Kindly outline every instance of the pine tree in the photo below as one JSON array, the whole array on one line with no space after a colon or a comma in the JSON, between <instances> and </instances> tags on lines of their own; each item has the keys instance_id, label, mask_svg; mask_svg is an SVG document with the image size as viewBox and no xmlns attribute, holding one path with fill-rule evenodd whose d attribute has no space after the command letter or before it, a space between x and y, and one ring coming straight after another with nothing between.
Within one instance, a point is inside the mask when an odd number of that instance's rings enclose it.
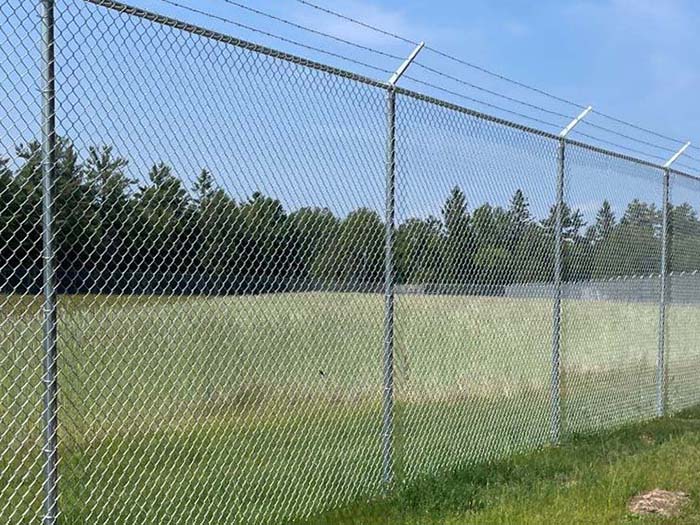
<instances>
[{"instance_id":1,"label":"pine tree","mask_svg":"<svg viewBox=\"0 0 700 525\"><path fill-rule=\"evenodd\" d=\"M469 220L469 216L467 210L467 203L465 195L459 187L455 186L452 190L442 209L443 221L448 237L455 237L461 235L465 232Z\"/></svg>"},{"instance_id":2,"label":"pine tree","mask_svg":"<svg viewBox=\"0 0 700 525\"><path fill-rule=\"evenodd\" d=\"M532 217L529 210L529 203L521 189L517 189L514 194L511 200L508 212L508 214L512 222L519 225L526 225L532 223Z\"/></svg>"},{"instance_id":3,"label":"pine tree","mask_svg":"<svg viewBox=\"0 0 700 525\"><path fill-rule=\"evenodd\" d=\"M108 208L117 206L127 200L131 186L137 181L128 178L125 171L128 165L128 160L113 155L111 146L103 146L99 148L91 146L88 152L88 158L85 163L85 179L98 204Z\"/></svg>"},{"instance_id":4,"label":"pine tree","mask_svg":"<svg viewBox=\"0 0 700 525\"><path fill-rule=\"evenodd\" d=\"M454 186L442 209L443 221L445 230L444 257L443 281L455 284L467 282L471 271L471 242L469 228L469 215L467 211L467 203L465 195L459 187Z\"/></svg>"},{"instance_id":5,"label":"pine tree","mask_svg":"<svg viewBox=\"0 0 700 525\"><path fill-rule=\"evenodd\" d=\"M607 239L612 232L616 223L616 219L614 213L608 200L604 200L601 207L596 216L596 221L593 230L593 240L597 242Z\"/></svg>"},{"instance_id":6,"label":"pine tree","mask_svg":"<svg viewBox=\"0 0 700 525\"><path fill-rule=\"evenodd\" d=\"M200 205L201 205L209 199L214 191L214 179L210 172L205 168L203 168L197 178L193 186L195 194L195 202Z\"/></svg>"},{"instance_id":7,"label":"pine tree","mask_svg":"<svg viewBox=\"0 0 700 525\"><path fill-rule=\"evenodd\" d=\"M580 240L580 231L586 224L582 212L578 209L572 210L567 203L562 203L561 223L563 240L571 242ZM554 205L550 207L549 216L540 222L549 236L553 236L555 232L557 207Z\"/></svg>"}]
</instances>

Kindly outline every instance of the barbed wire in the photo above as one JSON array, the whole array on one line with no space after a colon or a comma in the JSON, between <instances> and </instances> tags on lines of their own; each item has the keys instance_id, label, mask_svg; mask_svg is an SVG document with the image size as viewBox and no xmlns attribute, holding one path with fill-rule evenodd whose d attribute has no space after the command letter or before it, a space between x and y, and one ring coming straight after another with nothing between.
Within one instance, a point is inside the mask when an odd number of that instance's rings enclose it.
<instances>
[{"instance_id":1,"label":"barbed wire","mask_svg":"<svg viewBox=\"0 0 700 525\"><path fill-rule=\"evenodd\" d=\"M557 101L568 104L583 110L586 106L558 96L538 88L531 86L485 68L454 56L450 54L427 45L424 50L430 51L438 55L507 82L528 90L533 91ZM299 3L333 16L377 32L384 35L416 46L418 42L412 40L377 27L341 13L324 7L308 0L294 0Z\"/></svg>"},{"instance_id":2,"label":"barbed wire","mask_svg":"<svg viewBox=\"0 0 700 525\"><path fill-rule=\"evenodd\" d=\"M344 55L326 50L300 42L296 40L285 37L239 22L233 20L229 18L214 14L200 9L185 5L173 0L160 0L160 2L203 16L239 27L252 32L259 34L309 50L339 59L379 72L390 75L392 71L369 63L348 57Z\"/></svg>"},{"instance_id":3,"label":"barbed wire","mask_svg":"<svg viewBox=\"0 0 700 525\"><path fill-rule=\"evenodd\" d=\"M478 85L463 79L443 72L434 68L427 66L420 62L417 61L412 64L417 67L442 77L453 81L471 88L491 95L524 106L552 115L565 118L572 119L575 117L574 116L551 110L523 100L513 97L504 94Z\"/></svg>"},{"instance_id":4,"label":"barbed wire","mask_svg":"<svg viewBox=\"0 0 700 525\"><path fill-rule=\"evenodd\" d=\"M575 128L571 133L574 135L584 137L590 140L593 140L605 145L613 147L645 157L654 159L661 162L665 162L667 158L654 154L646 152L605 139L600 138L600 137L583 132Z\"/></svg>"},{"instance_id":5,"label":"barbed wire","mask_svg":"<svg viewBox=\"0 0 700 525\"><path fill-rule=\"evenodd\" d=\"M663 146L634 137L595 123L587 120L582 120L580 124L612 134L622 138L664 151L672 154L676 152L678 148L671 148Z\"/></svg>"},{"instance_id":6,"label":"barbed wire","mask_svg":"<svg viewBox=\"0 0 700 525\"><path fill-rule=\"evenodd\" d=\"M297 2L312 8L350 22L378 33L415 46L419 43L417 42L369 24L332 10L306 0L296 0Z\"/></svg>"},{"instance_id":7,"label":"barbed wire","mask_svg":"<svg viewBox=\"0 0 700 525\"><path fill-rule=\"evenodd\" d=\"M386 52L367 46L306 26L291 21L261 10L245 5L233 0L221 0L225 3L264 17L271 19L289 26L327 38L331 39L349 46L399 61L403 61L405 57L400 56Z\"/></svg>"},{"instance_id":8,"label":"barbed wire","mask_svg":"<svg viewBox=\"0 0 700 525\"><path fill-rule=\"evenodd\" d=\"M402 77L416 83L442 92L463 99L512 115L527 119L534 122L554 128L558 130L562 127L560 123L554 123L523 113L510 109L460 93L409 75L405 75Z\"/></svg>"},{"instance_id":9,"label":"barbed wire","mask_svg":"<svg viewBox=\"0 0 700 525\"><path fill-rule=\"evenodd\" d=\"M425 46L425 49L437 55L475 70L508 83L560 102L567 104L578 109L585 109L587 106L553 94L536 87L529 85L470 62L464 60L454 56L430 46Z\"/></svg>"},{"instance_id":10,"label":"barbed wire","mask_svg":"<svg viewBox=\"0 0 700 525\"><path fill-rule=\"evenodd\" d=\"M444 58L515 86L579 109L583 109L587 106L536 87L532 86L460 58L428 45L424 49ZM294 0L297 2L311 8L325 13L406 43L417 45L415 41L385 30L339 12L322 6L309 0ZM647 134L679 144L685 143L686 141L675 138L610 115L603 112L594 110L593 113L600 117ZM651 144L657 148L665 148L662 146L638 139L631 139L640 143ZM601 130L612 132L609 128L598 125ZM700 147L691 145L691 149L700 151ZM623 137L629 139L629 135L618 134Z\"/></svg>"},{"instance_id":11,"label":"barbed wire","mask_svg":"<svg viewBox=\"0 0 700 525\"><path fill-rule=\"evenodd\" d=\"M571 120L574 116L551 110L490 90L424 65L414 61L414 65L438 75L501 98L556 116ZM423 81L409 75L405 75L406 78L432 88L484 105L538 122L547 124L551 126L556 126L555 124L546 122L518 112L513 112L505 108L449 90L431 83ZM631 136L589 121L584 120L580 123L631 141L669 153L675 153L676 149L663 146ZM662 157L651 154L588 134L586 136L603 143L616 146L652 158L667 160Z\"/></svg>"},{"instance_id":12,"label":"barbed wire","mask_svg":"<svg viewBox=\"0 0 700 525\"><path fill-rule=\"evenodd\" d=\"M688 141L686 141L668 136L640 126L635 124L630 123L616 117L611 116L605 113L603 113L594 109L592 112L597 115L608 120L628 126L632 128L669 141L674 142L681 144L683 144Z\"/></svg>"},{"instance_id":13,"label":"barbed wire","mask_svg":"<svg viewBox=\"0 0 700 525\"><path fill-rule=\"evenodd\" d=\"M354 63L387 74L393 73L393 71L371 64L351 58L341 54L332 52L286 37L239 22L223 16L214 14L203 10L182 4L175 0L159 0L165 3L178 8L229 24L307 49ZM520 112L516 111L448 89L438 85L404 74L405 78L422 85L472 102L493 109L534 122L554 128L559 129L561 124L551 122ZM556 112L477 86L473 84L475 88L531 108L568 119L573 118L568 115ZM336 39L336 37L289 21L289 25L331 38ZM256 9L250 8L251 12L256 12L262 16L267 16L268 14ZM227 3L238 6L240 4L233 0L222 0ZM387 54L389 56L398 60L404 60L404 58ZM346 43L355 46L354 42L342 40ZM269 18L276 19L280 18L270 14ZM427 70L433 70L429 67L422 66ZM358 44L355 47L365 47Z\"/></svg>"},{"instance_id":14,"label":"barbed wire","mask_svg":"<svg viewBox=\"0 0 700 525\"><path fill-rule=\"evenodd\" d=\"M406 58L404 57L389 53L357 43L347 39L294 22L285 19L265 11L245 5L235 0L221 0L225 3L281 23L294 28L348 45L358 49L376 54L396 60L398 64ZM459 83L468 87L504 100L549 114L570 119L574 116L564 114L493 90L485 88L467 80L450 75L444 72L416 61L414 65L429 72Z\"/></svg>"},{"instance_id":15,"label":"barbed wire","mask_svg":"<svg viewBox=\"0 0 700 525\"><path fill-rule=\"evenodd\" d=\"M341 60L385 74L391 74L392 70L283 36L219 15L180 3L174 0L159 0L163 3L256 33L305 49ZM273 14L246 5L234 0L221 0L225 3L269 19L277 21L291 27L396 61L404 60L404 57L366 46L338 36L287 20ZM482 86L427 65L419 61L415 61L414 66L430 73L500 99L550 115L571 120L573 116L538 105ZM406 74L404 78L426 87L514 116L557 129L561 128L561 124L553 123L535 116L508 108L458 92ZM584 106L519 82L433 48L426 46L425 49L500 79L539 93L555 100L580 108ZM306 0L295 0L304 5L410 44L417 44L408 39ZM632 136L584 119L581 124L670 154L677 150ZM666 161L662 157L589 134L578 131L578 135L646 157ZM592 113L606 119L658 137L669 141L682 142L675 139L594 110ZM693 157L686 154L687 158L698 161Z\"/></svg>"},{"instance_id":16,"label":"barbed wire","mask_svg":"<svg viewBox=\"0 0 700 525\"><path fill-rule=\"evenodd\" d=\"M676 167L680 167L685 169L691 172L690 175L694 174L700 170L697 166L691 166L685 163L678 161L675 164Z\"/></svg>"}]
</instances>

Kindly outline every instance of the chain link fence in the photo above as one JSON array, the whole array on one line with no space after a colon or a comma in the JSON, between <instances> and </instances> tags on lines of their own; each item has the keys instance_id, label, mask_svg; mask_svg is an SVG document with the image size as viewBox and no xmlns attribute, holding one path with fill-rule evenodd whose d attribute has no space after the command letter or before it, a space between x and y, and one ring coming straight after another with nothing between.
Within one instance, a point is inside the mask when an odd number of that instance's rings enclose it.
<instances>
[{"instance_id":1,"label":"chain link fence","mask_svg":"<svg viewBox=\"0 0 700 525\"><path fill-rule=\"evenodd\" d=\"M699 181L689 175L565 139L107 0L57 0L38 3L10 0L0 4L0 256L0 520L4 523L270 523L299 521L331 508L379 496L394 485L558 441L570 435L664 414L699 402L694 376L700 365L700 256Z\"/></svg>"}]
</instances>

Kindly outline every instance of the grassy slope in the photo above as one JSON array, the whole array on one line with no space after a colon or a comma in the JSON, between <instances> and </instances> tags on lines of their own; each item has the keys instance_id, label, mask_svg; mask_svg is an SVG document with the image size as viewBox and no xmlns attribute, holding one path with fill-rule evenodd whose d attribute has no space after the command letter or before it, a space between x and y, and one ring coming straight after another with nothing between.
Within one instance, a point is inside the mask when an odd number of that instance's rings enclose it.
<instances>
[{"instance_id":1,"label":"grassy slope","mask_svg":"<svg viewBox=\"0 0 700 525\"><path fill-rule=\"evenodd\" d=\"M399 490L387 499L369 504L363 503L311 520L308 524L419 525L442 524L446 525L485 524L568 524L636 523L639 519L627 514L626 503L629 498L641 491L657 488L685 491L691 495L691 502L677 519L666 520L646 518L643 523L700 523L700 408L694 408L673 417L625 427L619 430L586 437L573 437L559 448L546 448L536 452L518 455L502 461L484 464L431 479L424 479Z\"/></svg>"},{"instance_id":2,"label":"grassy slope","mask_svg":"<svg viewBox=\"0 0 700 525\"><path fill-rule=\"evenodd\" d=\"M242 520L278 521L378 494L380 486L381 364L383 297L365 294L286 294L256 297L121 297L80 296L60 298L61 472L62 508L66 524L109 517L116 523L159 523L166 513L174 522L195 523L223 516ZM551 306L550 300L403 296L397 299L395 459L398 479L405 481L539 446L549 439L549 398ZM565 429L580 431L604 427L653 414L653 370L656 348L657 306L650 304L570 302L564 305L563 348ZM11 492L10 504L0 507L0 521L15 523L40 511L41 328L38 301L11 297L0 302L8 318L0 338L0 480ZM700 315L698 308L671 308L672 402L696 400L693 379L700 358L693 329ZM684 397L675 396L675 383L684 385Z\"/></svg>"}]
</instances>

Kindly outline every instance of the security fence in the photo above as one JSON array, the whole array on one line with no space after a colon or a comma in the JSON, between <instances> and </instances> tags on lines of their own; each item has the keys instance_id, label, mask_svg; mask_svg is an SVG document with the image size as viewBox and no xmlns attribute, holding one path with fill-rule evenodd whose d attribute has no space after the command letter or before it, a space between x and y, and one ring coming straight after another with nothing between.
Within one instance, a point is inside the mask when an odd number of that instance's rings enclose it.
<instances>
[{"instance_id":1,"label":"security fence","mask_svg":"<svg viewBox=\"0 0 700 525\"><path fill-rule=\"evenodd\" d=\"M700 364L698 179L677 171L505 121L458 106L108 0L8 1L0 5L0 381L0 520L4 523L269 523L302 520L333 507L376 496L398 484L561 440L571 434L661 415L700 402L695 380Z\"/></svg>"}]
</instances>

